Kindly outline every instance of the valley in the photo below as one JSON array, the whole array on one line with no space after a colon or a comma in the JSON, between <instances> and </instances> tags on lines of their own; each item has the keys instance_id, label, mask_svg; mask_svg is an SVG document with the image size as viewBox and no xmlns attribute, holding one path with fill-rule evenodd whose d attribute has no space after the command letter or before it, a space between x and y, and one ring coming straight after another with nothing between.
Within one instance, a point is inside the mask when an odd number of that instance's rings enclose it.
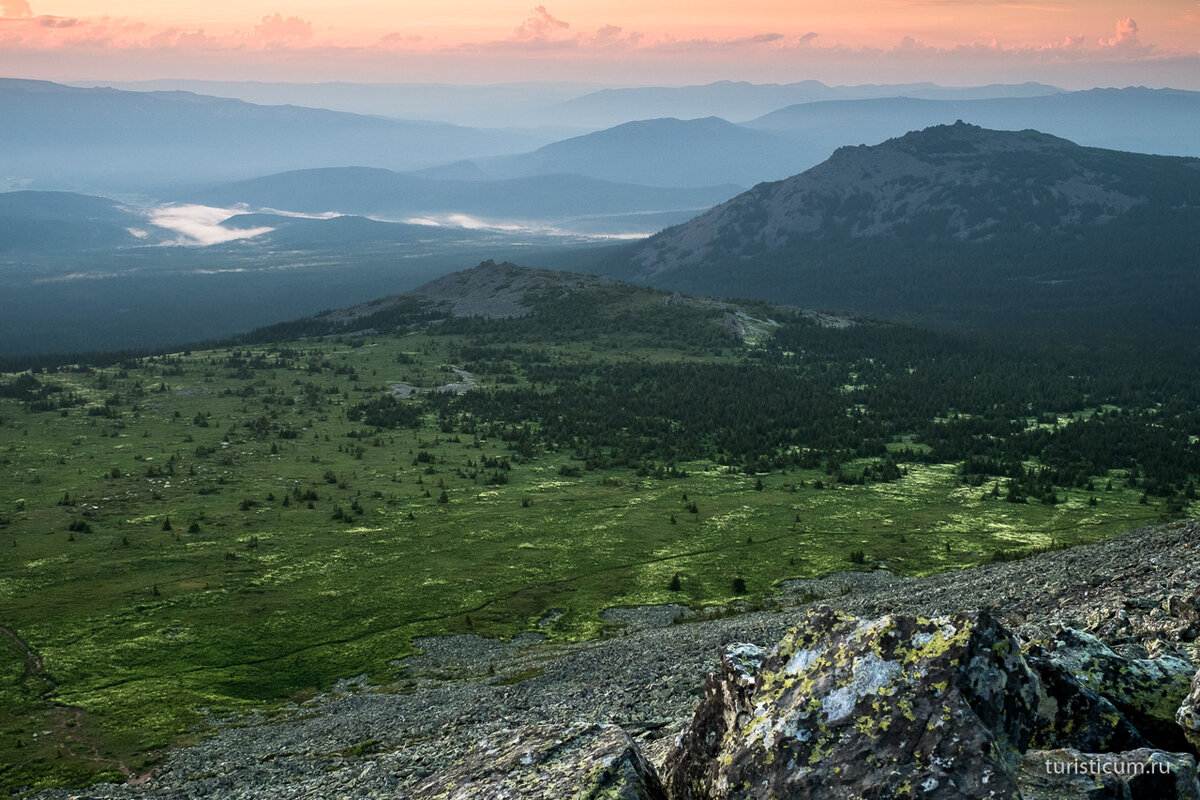
<instances>
[{"instance_id":1,"label":"valley","mask_svg":"<svg viewBox=\"0 0 1200 800\"><path fill-rule=\"evenodd\" d=\"M418 637L464 633L505 638L532 632L566 643L610 633L604 609L670 603L712 617L771 603L785 581L852 569L922 575L1105 539L1135 526L1184 514L1196 491L1195 370L1160 377L1155 365L996 349L950 336L754 303L729 305L578 276L487 263L407 295L265 329L206 349L6 376L0 383L0 455L7 478L0 505L5 622L45 667L31 672L19 647L4 651L3 785L42 787L115 777L118 766L143 774L169 744L191 740L215 717L306 698L353 674L386 686L399 679L396 660L417 651ZM395 397L394 383L430 389L460 380L464 369L479 384L470 391ZM456 297L471 297L470 317L453 315ZM979 362L991 364L988 374L964 379Z\"/></svg>"}]
</instances>

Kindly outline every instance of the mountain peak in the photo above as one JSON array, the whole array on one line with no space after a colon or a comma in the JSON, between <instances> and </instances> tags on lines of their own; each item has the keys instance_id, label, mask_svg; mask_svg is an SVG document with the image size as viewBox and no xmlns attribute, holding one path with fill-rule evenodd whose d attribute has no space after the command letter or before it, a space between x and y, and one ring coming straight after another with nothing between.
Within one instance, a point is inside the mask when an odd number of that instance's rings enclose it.
<instances>
[{"instance_id":1,"label":"mountain peak","mask_svg":"<svg viewBox=\"0 0 1200 800\"><path fill-rule=\"evenodd\" d=\"M762 184L688 223L653 236L635 256L635 263L647 275L689 266L737 260L798 248L801 242L839 241L882 236L931 241L975 241L1013 233L1033 234L1106 224L1149 202L1162 193L1160 186L1173 182L1180 163L1196 164L1195 160L1139 155L1081 147L1063 139L1032 130L1008 131L987 129L961 122L930 127L876 145L840 148L825 163L779 182ZM1156 173L1167 183L1149 178Z\"/></svg>"},{"instance_id":2,"label":"mountain peak","mask_svg":"<svg viewBox=\"0 0 1200 800\"><path fill-rule=\"evenodd\" d=\"M472 268L440 277L411 291L406 294L437 305L445 306L452 316L476 316L492 318L519 317L531 312L533 298L550 292L565 296L581 290L612 283L609 279L583 274L521 267L512 263L487 260Z\"/></svg>"},{"instance_id":3,"label":"mountain peak","mask_svg":"<svg viewBox=\"0 0 1200 800\"><path fill-rule=\"evenodd\" d=\"M763 183L683 225L667 229L637 246L621 276L696 293L770 297L774 301L930 323L1017 326L1023 331L1054 328L1068 313L1089 330L1173 326L1193 331L1195 320L1173 310L1200 290L1191 259L1200 238L1200 159L1146 155L1085 147L1033 130L991 130L962 122L912 132L877 145L843 148L817 167L778 182Z\"/></svg>"},{"instance_id":4,"label":"mountain peak","mask_svg":"<svg viewBox=\"0 0 1200 800\"><path fill-rule=\"evenodd\" d=\"M1019 152L1041 152L1079 150L1079 146L1067 140L1031 129L1016 131L990 129L967 123L960 119L952 124L937 125L909 132L874 146L861 145L838 148L831 156L830 162L862 156L874 157L888 151L902 152L925 160L941 158L978 158L987 154Z\"/></svg>"}]
</instances>

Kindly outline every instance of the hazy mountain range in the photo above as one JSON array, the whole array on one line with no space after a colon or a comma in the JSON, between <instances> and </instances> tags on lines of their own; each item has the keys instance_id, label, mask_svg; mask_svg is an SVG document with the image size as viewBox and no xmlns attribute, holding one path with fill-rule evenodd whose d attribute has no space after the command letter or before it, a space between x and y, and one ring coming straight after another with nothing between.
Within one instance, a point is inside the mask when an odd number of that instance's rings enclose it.
<instances>
[{"instance_id":1,"label":"hazy mountain range","mask_svg":"<svg viewBox=\"0 0 1200 800\"><path fill-rule=\"evenodd\" d=\"M1040 96L984 99L923 99L911 97L797 104L783 108L746 123L746 128L778 134L790 134L794 141L806 140L811 143L870 144L913 130L961 120L984 127L1009 130L1036 129L1089 146L1167 155L1200 155L1200 93L1165 89L1154 90L1137 87L1122 89L1099 89Z\"/></svg>"},{"instance_id":2,"label":"hazy mountain range","mask_svg":"<svg viewBox=\"0 0 1200 800\"><path fill-rule=\"evenodd\" d=\"M810 166L807 150L795 146L792 137L740 126L715 116L689 120L663 118L624 123L612 128L549 144L529 153L480 159L428 170L422 174L438 176L471 176L489 180L554 174L571 174L665 187L698 186L726 183L747 187L763 179Z\"/></svg>"},{"instance_id":3,"label":"hazy mountain range","mask_svg":"<svg viewBox=\"0 0 1200 800\"><path fill-rule=\"evenodd\" d=\"M919 128L961 120L998 129L1034 128L1092 146L1161 154L1200 155L1200 93L1138 88L1063 93L1039 84L956 89L919 85L887 87L825 87L814 82L781 86L723 83L699 87L605 90L562 101L566 89L540 96L562 114L565 128L536 130L532 117L525 131L473 128L292 106L264 106L184 92L128 92L111 89L85 89L33 81L0 81L0 114L15 122L0 128L0 186L95 193L136 192L170 200L196 188L299 169L357 166L420 172L424 178L482 181L565 174L658 187L703 187L729 183L743 188L807 169L844 144L873 144ZM574 136L563 136L564 131L591 128L600 107L653 116ZM474 93L447 92L446 104L471 104ZM715 114L723 112L736 119L757 111L766 112L739 125ZM314 103L336 89L314 93ZM427 86L418 97L433 96Z\"/></svg>"},{"instance_id":4,"label":"hazy mountain range","mask_svg":"<svg viewBox=\"0 0 1200 800\"><path fill-rule=\"evenodd\" d=\"M746 186L792 174L820 163L838 147L849 144L872 144L930 126L962 120L990 128L1014 130L1034 128L1090 146L1167 155L1200 155L1200 93L1132 88L978 100L894 98L809 102L791 105L739 125L714 117L686 120L670 118L647 119L549 144L529 153L478 159L425 171L426 175L481 179L509 178L542 174L570 173L663 186L696 186L725 181Z\"/></svg>"},{"instance_id":5,"label":"hazy mountain range","mask_svg":"<svg viewBox=\"0 0 1200 800\"><path fill-rule=\"evenodd\" d=\"M684 119L717 116L736 122L749 120L792 104L817 101L863 99L902 96L935 99L972 99L1037 96L1062 92L1059 88L1037 83L972 87L944 87L929 83L846 86L828 86L814 79L787 84L757 84L729 81L677 87L605 87L575 83L526 83L471 86L443 84L281 83L282 82L161 80L109 83L110 87L135 91L187 91L267 105L297 105L405 119L446 122L478 127L601 129L633 121L668 116Z\"/></svg>"},{"instance_id":6,"label":"hazy mountain range","mask_svg":"<svg viewBox=\"0 0 1200 800\"><path fill-rule=\"evenodd\" d=\"M611 88L593 92L559 104L555 109L577 123L605 127L628 121L666 116L692 118L716 115L735 122L748 121L793 104L840 100L849 101L880 98L903 97L949 100L983 99L1001 97L1022 98L1062 93L1061 89L1038 83L1007 85L998 84L979 87L945 87L930 83L845 86L828 86L818 81L809 80L787 84L754 84L743 82L722 81L700 86Z\"/></svg>"},{"instance_id":7,"label":"hazy mountain range","mask_svg":"<svg viewBox=\"0 0 1200 800\"><path fill-rule=\"evenodd\" d=\"M785 96L894 91L929 97L874 97L791 104L739 125L719 117L644 119L547 143L512 133L185 94L84 89L28 80L0 82L0 181L11 187L87 188L88 195L40 191L0 193L0 249L13 348L78 348L78 340L52 339L57 310L70 306L91 322L87 342L133 345L149 336L142 326L166 319L176 330L153 329L153 341L175 341L227 333L260 321L261 305L244 294L247 284L266 294L286 290L289 314L355 301L486 258L513 258L532 265L592 269L692 292L772 298L802 305L945 325L1036 330L1047 320L1179 330L1195 327L1189 298L1200 300L1190 255L1200 251L1195 160L1090 149L1050 135L943 124L987 120L992 127L1075 132L1080 144L1200 156L1200 93L1138 88L1064 93L1039 85L949 91L934 87L766 87L741 84L588 93L542 98L560 107L652 98L662 109L781 101ZM642 236L674 225L643 244L598 248L586 236ZM100 334L117 299L139 326L117 321L109 339ZM197 308L204 325L183 325L182 306Z\"/></svg>"},{"instance_id":8,"label":"hazy mountain range","mask_svg":"<svg viewBox=\"0 0 1200 800\"><path fill-rule=\"evenodd\" d=\"M546 141L532 136L502 131L486 131L430 122L410 122L292 106L263 106L184 92L126 92L113 89L82 89L41 81L0 80L0 115L7 123L0 127L0 180L16 187L66 189L94 192L159 192L182 185L208 184L303 167L363 164L408 170L462 158L528 150Z\"/></svg>"}]
</instances>

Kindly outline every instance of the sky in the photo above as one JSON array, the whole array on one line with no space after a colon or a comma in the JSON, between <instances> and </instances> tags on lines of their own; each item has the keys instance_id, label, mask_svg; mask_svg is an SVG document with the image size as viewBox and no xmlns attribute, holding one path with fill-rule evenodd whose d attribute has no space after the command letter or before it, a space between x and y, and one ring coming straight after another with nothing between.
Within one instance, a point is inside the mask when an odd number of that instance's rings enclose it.
<instances>
[{"instance_id":1,"label":"sky","mask_svg":"<svg viewBox=\"0 0 1200 800\"><path fill-rule=\"evenodd\" d=\"M722 80L785 82L814 79L833 84L928 82L957 85L1036 80L1069 88L1139 85L1200 90L1200 0L795 0L642 0L547 0L546 5L488 0L224 0L0 0L0 76L70 81L187 78L219 80L491 83L529 81L567 81L613 85L680 85Z\"/></svg>"}]
</instances>

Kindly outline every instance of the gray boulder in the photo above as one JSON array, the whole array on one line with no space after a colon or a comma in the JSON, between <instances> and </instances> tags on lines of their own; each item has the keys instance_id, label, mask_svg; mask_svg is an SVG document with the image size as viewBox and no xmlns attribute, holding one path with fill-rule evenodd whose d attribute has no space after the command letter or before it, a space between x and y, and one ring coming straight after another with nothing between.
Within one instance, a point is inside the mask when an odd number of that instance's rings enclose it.
<instances>
[{"instance_id":1,"label":"gray boulder","mask_svg":"<svg viewBox=\"0 0 1200 800\"><path fill-rule=\"evenodd\" d=\"M1188 751L1191 747L1176 721L1177 713L1188 694L1196 668L1191 662L1171 653L1164 653L1155 658L1127 658L1119 655L1096 637L1069 627L1058 631L1047 645L1051 660L1076 676L1082 685L1093 690L1110 701L1154 746L1171 751Z\"/></svg>"},{"instance_id":2,"label":"gray boulder","mask_svg":"<svg viewBox=\"0 0 1200 800\"><path fill-rule=\"evenodd\" d=\"M1040 678L1038 720L1029 745L1034 748L1056 749L1068 748L1085 752L1120 752L1149 747L1150 743L1109 700L1081 682L1079 678L1047 655L1040 647L1033 646L1025 650L1025 658Z\"/></svg>"},{"instance_id":3,"label":"gray boulder","mask_svg":"<svg viewBox=\"0 0 1200 800\"><path fill-rule=\"evenodd\" d=\"M1016 797L1018 765L1026 751L1071 748L1088 752L1132 751L1147 746L1147 740L1111 702L1039 647L1025 653L1015 637L984 612L933 619L895 616L863 620L822 607L814 610L769 654L750 645L733 645L707 683L705 697L690 726L680 735L664 766L664 779L672 800L755 798L920 798Z\"/></svg>"},{"instance_id":4,"label":"gray boulder","mask_svg":"<svg viewBox=\"0 0 1200 800\"><path fill-rule=\"evenodd\" d=\"M810 612L752 674L727 660L707 684L705 700L669 758L665 778L672 800L711 798L814 798L919 797L923 798L1012 797L1017 792L1011 769L1039 729L1040 679L1024 658L1017 640L985 613L963 614L933 620L896 616L864 621L823 607Z\"/></svg>"}]
</instances>

